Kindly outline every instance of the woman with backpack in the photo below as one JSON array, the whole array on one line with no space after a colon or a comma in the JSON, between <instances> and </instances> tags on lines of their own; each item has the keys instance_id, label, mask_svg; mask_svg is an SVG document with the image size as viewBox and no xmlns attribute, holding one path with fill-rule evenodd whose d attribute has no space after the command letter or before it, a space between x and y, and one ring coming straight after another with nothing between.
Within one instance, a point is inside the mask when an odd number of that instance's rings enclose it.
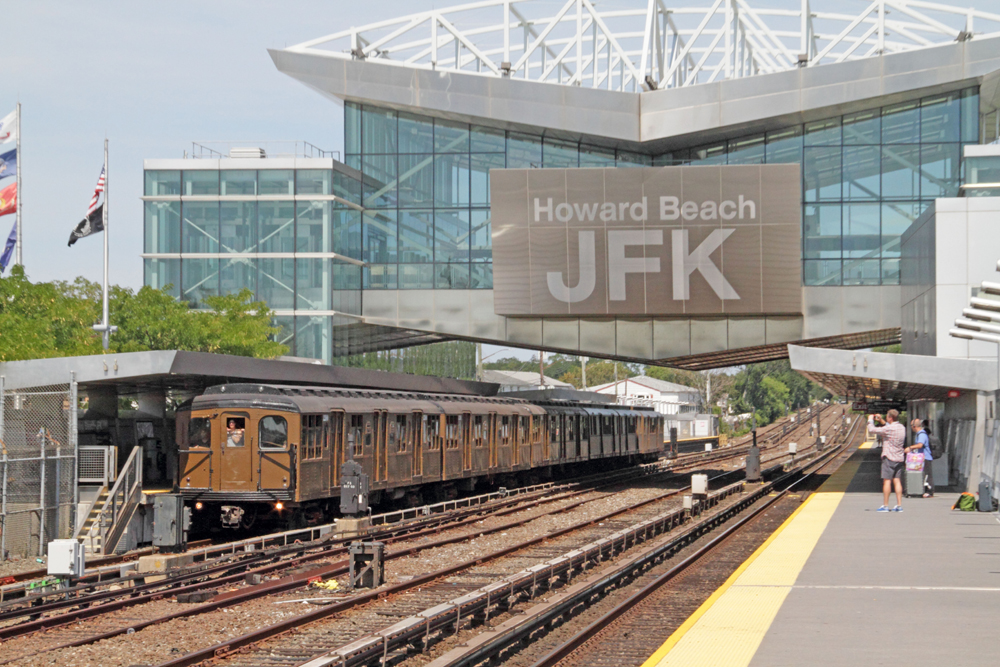
<instances>
[{"instance_id":1,"label":"woman with backpack","mask_svg":"<svg viewBox=\"0 0 1000 667\"><path fill-rule=\"evenodd\" d=\"M935 457L932 451L931 440L931 433L928 420L913 419L911 423L911 427L914 433L914 444L906 448L907 453L913 451L921 453L924 459L923 468L924 475L923 480L924 492L922 498L928 498L933 497L934 489L932 471L932 462Z\"/></svg>"}]
</instances>

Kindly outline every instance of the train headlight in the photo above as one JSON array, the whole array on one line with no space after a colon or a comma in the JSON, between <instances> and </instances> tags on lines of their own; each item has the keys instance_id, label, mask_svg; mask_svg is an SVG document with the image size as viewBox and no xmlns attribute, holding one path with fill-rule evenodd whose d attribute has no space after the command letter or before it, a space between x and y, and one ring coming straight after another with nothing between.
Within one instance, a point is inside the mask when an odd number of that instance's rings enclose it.
<instances>
[{"instance_id":1,"label":"train headlight","mask_svg":"<svg viewBox=\"0 0 1000 667\"><path fill-rule=\"evenodd\" d=\"M195 508L196 510L200 510L203 509L203 503L199 501L195 503Z\"/></svg>"},{"instance_id":2,"label":"train headlight","mask_svg":"<svg viewBox=\"0 0 1000 667\"><path fill-rule=\"evenodd\" d=\"M283 508L283 503L279 501L275 503L275 509L280 512Z\"/></svg>"}]
</instances>

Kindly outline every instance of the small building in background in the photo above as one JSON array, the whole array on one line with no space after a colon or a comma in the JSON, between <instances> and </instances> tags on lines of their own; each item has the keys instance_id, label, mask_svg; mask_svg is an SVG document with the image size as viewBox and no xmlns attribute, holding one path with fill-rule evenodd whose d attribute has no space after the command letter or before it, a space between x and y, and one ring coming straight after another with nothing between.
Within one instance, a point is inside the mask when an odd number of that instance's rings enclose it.
<instances>
[{"instance_id":1,"label":"small building in background","mask_svg":"<svg viewBox=\"0 0 1000 667\"><path fill-rule=\"evenodd\" d=\"M482 380L486 382L500 384L500 392L506 392L543 389L574 389L573 385L547 376L540 376L538 372L495 370L484 370Z\"/></svg>"},{"instance_id":2,"label":"small building in background","mask_svg":"<svg viewBox=\"0 0 1000 667\"><path fill-rule=\"evenodd\" d=\"M699 389L646 376L636 376L590 388L593 392L616 396L616 402L620 404L649 406L667 417L664 426L665 438L669 438L670 429L676 427L679 439L714 436L718 434L718 419L715 415L703 414L703 400Z\"/></svg>"}]
</instances>

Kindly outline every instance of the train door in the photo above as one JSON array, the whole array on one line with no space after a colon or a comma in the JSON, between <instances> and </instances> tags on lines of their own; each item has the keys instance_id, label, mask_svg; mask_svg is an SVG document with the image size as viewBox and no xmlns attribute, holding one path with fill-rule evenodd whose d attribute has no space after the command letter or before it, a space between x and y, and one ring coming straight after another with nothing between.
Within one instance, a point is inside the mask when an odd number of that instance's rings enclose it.
<instances>
[{"instance_id":1,"label":"train door","mask_svg":"<svg viewBox=\"0 0 1000 667\"><path fill-rule=\"evenodd\" d=\"M330 488L340 486L341 465L345 459L344 452L345 414L341 412L331 412L329 416L330 431L329 436L330 455L331 463Z\"/></svg>"},{"instance_id":2,"label":"train door","mask_svg":"<svg viewBox=\"0 0 1000 667\"><path fill-rule=\"evenodd\" d=\"M387 457L386 446L388 415L386 411L382 410L375 411L374 428L374 469L375 473L374 482L381 482L386 480Z\"/></svg>"},{"instance_id":3,"label":"train door","mask_svg":"<svg viewBox=\"0 0 1000 667\"><path fill-rule=\"evenodd\" d=\"M498 451L501 445L506 443L508 425L499 423L497 413L489 413L487 423L487 439L489 450L489 458L488 465L491 469L498 466ZM509 419L503 416L503 421L505 422Z\"/></svg>"},{"instance_id":4,"label":"train door","mask_svg":"<svg viewBox=\"0 0 1000 667\"><path fill-rule=\"evenodd\" d=\"M220 431L217 441L220 442L220 491L249 491L258 489L253 477L252 450L247 441L247 428L250 424L249 414L245 412L224 412L217 425Z\"/></svg>"},{"instance_id":5,"label":"train door","mask_svg":"<svg viewBox=\"0 0 1000 667\"><path fill-rule=\"evenodd\" d=\"M292 448L289 443L289 425L284 417L276 415L267 415L259 419L255 444L253 435L250 439L251 450L256 443L257 453L257 470L260 490L269 490L295 488L295 462L293 458ZM317 443L317 458L322 458L321 444ZM322 477L316 480L322 485ZM316 489L317 493L326 489Z\"/></svg>"},{"instance_id":6,"label":"train door","mask_svg":"<svg viewBox=\"0 0 1000 667\"><path fill-rule=\"evenodd\" d=\"M461 413L459 425L459 437L461 442L462 452L462 466L463 472L469 472L472 468L472 437L471 433L472 423L472 418L470 413Z\"/></svg>"},{"instance_id":7,"label":"train door","mask_svg":"<svg viewBox=\"0 0 1000 667\"><path fill-rule=\"evenodd\" d=\"M423 473L423 455L425 423L425 419L421 411L413 412L412 419L413 464L413 478L422 477Z\"/></svg>"}]
</instances>

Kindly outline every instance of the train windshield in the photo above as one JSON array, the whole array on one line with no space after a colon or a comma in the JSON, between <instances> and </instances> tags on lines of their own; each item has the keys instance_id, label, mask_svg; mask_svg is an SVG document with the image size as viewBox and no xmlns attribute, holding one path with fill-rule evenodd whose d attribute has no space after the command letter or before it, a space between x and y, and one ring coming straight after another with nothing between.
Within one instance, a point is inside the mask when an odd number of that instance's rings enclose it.
<instances>
[{"instance_id":1,"label":"train windshield","mask_svg":"<svg viewBox=\"0 0 1000 667\"><path fill-rule=\"evenodd\" d=\"M188 427L188 443L190 447L198 447L209 448L211 445L211 419L203 417L195 417L190 420Z\"/></svg>"}]
</instances>

